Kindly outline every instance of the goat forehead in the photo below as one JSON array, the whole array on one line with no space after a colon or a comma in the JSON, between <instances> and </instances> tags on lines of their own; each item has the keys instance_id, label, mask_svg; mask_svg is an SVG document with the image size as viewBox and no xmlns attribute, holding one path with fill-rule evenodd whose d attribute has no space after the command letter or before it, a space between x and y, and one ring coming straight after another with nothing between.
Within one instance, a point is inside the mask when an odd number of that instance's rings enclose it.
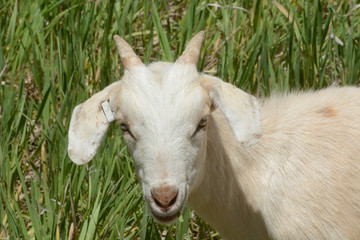
<instances>
[{"instance_id":1,"label":"goat forehead","mask_svg":"<svg viewBox=\"0 0 360 240\"><path fill-rule=\"evenodd\" d=\"M197 121L201 116L207 103L207 100L205 92L201 86L199 81L193 81L186 84L174 84L170 88L158 81L156 83L154 81L140 85L134 84L126 84L126 87L122 91L122 99L121 104L122 114L125 114L133 122L140 122L144 125L150 124L154 127L159 124L159 127L164 124L178 124L185 121L186 122Z\"/></svg>"}]
</instances>

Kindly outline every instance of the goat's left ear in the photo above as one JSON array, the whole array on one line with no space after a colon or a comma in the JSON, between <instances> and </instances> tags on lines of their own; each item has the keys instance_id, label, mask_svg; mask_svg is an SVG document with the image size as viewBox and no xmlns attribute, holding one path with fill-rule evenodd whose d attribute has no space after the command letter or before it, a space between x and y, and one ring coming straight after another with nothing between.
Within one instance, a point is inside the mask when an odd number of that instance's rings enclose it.
<instances>
[{"instance_id":1,"label":"goat's left ear","mask_svg":"<svg viewBox=\"0 0 360 240\"><path fill-rule=\"evenodd\" d=\"M221 80L221 79L207 75L202 75L200 80L203 87L209 94L211 100L214 107L219 107L236 139L242 144L249 146L255 144L262 137L262 131L260 109L259 104L256 98L244 92L232 85Z\"/></svg>"},{"instance_id":2,"label":"goat's left ear","mask_svg":"<svg viewBox=\"0 0 360 240\"><path fill-rule=\"evenodd\" d=\"M117 101L116 99L119 93L121 82L115 82L93 96L83 103L76 106L72 114L68 136L69 143L68 144L68 152L70 159L78 165L87 163L93 158L108 128L110 123L114 118L113 112L115 111Z\"/></svg>"}]
</instances>

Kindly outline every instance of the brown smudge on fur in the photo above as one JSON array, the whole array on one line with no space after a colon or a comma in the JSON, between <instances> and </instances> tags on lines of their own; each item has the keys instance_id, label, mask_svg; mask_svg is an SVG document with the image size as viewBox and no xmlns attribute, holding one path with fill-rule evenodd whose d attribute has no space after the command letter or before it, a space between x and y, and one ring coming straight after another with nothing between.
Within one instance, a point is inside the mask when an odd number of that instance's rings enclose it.
<instances>
[{"instance_id":1,"label":"brown smudge on fur","mask_svg":"<svg viewBox=\"0 0 360 240\"><path fill-rule=\"evenodd\" d=\"M323 115L323 116L328 118L332 118L337 116L337 114L336 110L335 110L332 108L328 106L328 107L321 108L321 109L316 112Z\"/></svg>"}]
</instances>

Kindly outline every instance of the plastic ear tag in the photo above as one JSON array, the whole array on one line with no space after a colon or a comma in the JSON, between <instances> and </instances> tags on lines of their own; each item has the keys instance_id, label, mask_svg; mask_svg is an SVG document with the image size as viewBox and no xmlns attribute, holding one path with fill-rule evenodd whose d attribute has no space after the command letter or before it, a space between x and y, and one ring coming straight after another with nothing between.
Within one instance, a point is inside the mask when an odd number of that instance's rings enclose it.
<instances>
[{"instance_id":1,"label":"plastic ear tag","mask_svg":"<svg viewBox=\"0 0 360 240\"><path fill-rule=\"evenodd\" d=\"M104 114L108 121L109 122L111 122L115 120L114 114L112 112L110 108L109 103L108 101L104 101L103 103L102 101L102 107Z\"/></svg>"}]
</instances>

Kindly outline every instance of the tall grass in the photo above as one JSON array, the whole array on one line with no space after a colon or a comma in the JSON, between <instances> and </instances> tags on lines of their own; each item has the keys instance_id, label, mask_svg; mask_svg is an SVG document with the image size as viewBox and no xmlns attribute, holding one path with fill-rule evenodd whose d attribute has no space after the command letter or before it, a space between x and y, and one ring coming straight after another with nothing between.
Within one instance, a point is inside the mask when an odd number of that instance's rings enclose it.
<instances>
[{"instance_id":1,"label":"tall grass","mask_svg":"<svg viewBox=\"0 0 360 240\"><path fill-rule=\"evenodd\" d=\"M94 0L60 1L26 0L12 1L1 0L0 5L0 170L0 239L218 239L219 235L188 209L183 213L181 220L171 226L161 226L154 222L142 200L141 189L134 173L134 167L116 126L112 126L93 161L85 166L75 166L67 156L67 134L71 113L74 107L104 87L120 78L122 70L112 37L116 33L126 39L145 63L159 60L172 61L180 55L190 37L200 30L206 29L206 37L198 66L199 70L214 74L259 97L267 97L271 92L295 89L321 88L334 84L360 84L360 1L281 0L277 1L212 1L208 0L190 1L167 1L163 0L141 1L106 1Z\"/></svg>"}]
</instances>

